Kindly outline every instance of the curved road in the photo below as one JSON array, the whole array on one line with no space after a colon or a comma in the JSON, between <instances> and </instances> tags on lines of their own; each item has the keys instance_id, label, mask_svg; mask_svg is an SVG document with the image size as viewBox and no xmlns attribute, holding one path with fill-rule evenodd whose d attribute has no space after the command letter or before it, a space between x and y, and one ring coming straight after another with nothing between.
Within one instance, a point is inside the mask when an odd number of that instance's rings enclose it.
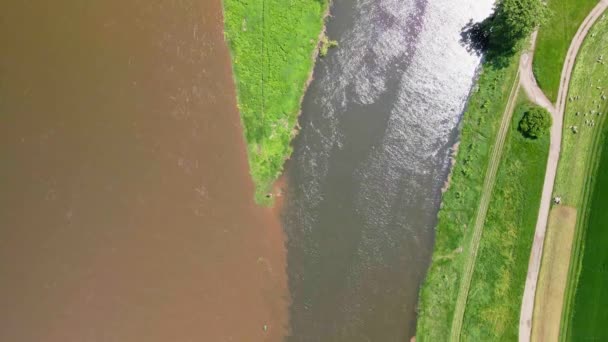
<instances>
[{"instance_id":1,"label":"curved road","mask_svg":"<svg viewBox=\"0 0 608 342\"><path fill-rule=\"evenodd\" d=\"M608 7L608 0L601 0L585 19L573 39L567 54L565 63L563 68L557 104L553 106L536 83L532 70L532 64L533 54L536 37L536 33L533 34L531 52L522 55L520 62L520 82L531 100L550 111L553 117L553 125L551 129L551 136L549 156L546 172L541 202L529 264L521 310L519 329L519 342L530 342L535 296L549 212L561 147L563 120L570 80L576 58L582 44L590 29Z\"/></svg>"}]
</instances>

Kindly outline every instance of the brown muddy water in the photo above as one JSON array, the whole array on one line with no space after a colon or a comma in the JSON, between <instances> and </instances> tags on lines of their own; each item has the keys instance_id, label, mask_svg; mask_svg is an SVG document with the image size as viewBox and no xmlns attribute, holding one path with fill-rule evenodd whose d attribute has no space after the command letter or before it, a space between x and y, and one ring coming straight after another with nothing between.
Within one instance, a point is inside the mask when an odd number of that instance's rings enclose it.
<instances>
[{"instance_id":1,"label":"brown muddy water","mask_svg":"<svg viewBox=\"0 0 608 342\"><path fill-rule=\"evenodd\" d=\"M255 207L231 75L228 53L222 34L221 4L219 0L147 1L83 1L79 0L45 1L4 0L0 4L0 229L0 341L280 341L285 333L288 297L282 229L273 212Z\"/></svg>"}]
</instances>

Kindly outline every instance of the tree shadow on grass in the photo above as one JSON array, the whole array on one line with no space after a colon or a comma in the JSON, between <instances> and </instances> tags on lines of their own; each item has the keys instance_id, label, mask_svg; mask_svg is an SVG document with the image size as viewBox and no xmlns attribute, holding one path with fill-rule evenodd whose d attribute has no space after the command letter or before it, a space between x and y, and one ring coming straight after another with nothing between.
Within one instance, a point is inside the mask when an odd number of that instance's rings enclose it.
<instances>
[{"instance_id":1,"label":"tree shadow on grass","mask_svg":"<svg viewBox=\"0 0 608 342\"><path fill-rule=\"evenodd\" d=\"M516 44L512 41L508 39L501 39L500 36L506 36L501 32L501 27L497 23L496 17L493 15L480 22L469 21L462 29L460 42L466 49L469 53L473 53L484 58L484 64L500 70L508 66L511 58L516 53Z\"/></svg>"}]
</instances>

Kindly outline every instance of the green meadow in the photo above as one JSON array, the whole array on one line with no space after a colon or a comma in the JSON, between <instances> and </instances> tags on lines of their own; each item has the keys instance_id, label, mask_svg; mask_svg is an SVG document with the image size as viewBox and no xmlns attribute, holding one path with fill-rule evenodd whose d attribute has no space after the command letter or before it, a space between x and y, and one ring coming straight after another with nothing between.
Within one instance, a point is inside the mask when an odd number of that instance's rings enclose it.
<instances>
[{"instance_id":1,"label":"green meadow","mask_svg":"<svg viewBox=\"0 0 608 342\"><path fill-rule=\"evenodd\" d=\"M584 230L583 247L578 250L581 255L581 264L578 276L578 284L570 314L572 315L570 328L568 330L567 340L572 341L597 340L608 341L608 329L605 328L608 321L608 294L605 290L608 286L608 223L608 212L605 207L608 202L608 155L604 150L595 176L592 194L585 213L582 226Z\"/></svg>"},{"instance_id":2,"label":"green meadow","mask_svg":"<svg viewBox=\"0 0 608 342\"><path fill-rule=\"evenodd\" d=\"M461 338L465 341L516 341L518 336L519 317L528 264L540 203L549 148L549 132L537 139L526 138L518 129L518 124L529 105L525 102L520 102L514 113L505 145L480 245L466 308Z\"/></svg>"},{"instance_id":3,"label":"green meadow","mask_svg":"<svg viewBox=\"0 0 608 342\"><path fill-rule=\"evenodd\" d=\"M470 97L461 125L460 141L455 164L451 173L450 186L443 196L436 229L436 238L432 262L420 292L417 337L417 341L445 341L449 339L451 326L463 268L472 236L472 228L479 203L490 156L504 111L517 74L517 57L512 57L507 68L497 68L486 62Z\"/></svg>"},{"instance_id":4,"label":"green meadow","mask_svg":"<svg viewBox=\"0 0 608 342\"><path fill-rule=\"evenodd\" d=\"M541 27L538 34L536 51L533 64L534 72L539 85L550 100L555 103L559 89L561 73L566 55L572 40L582 22L592 9L598 2L598 0L548 0L548 6L551 12L551 16L546 24Z\"/></svg>"}]
</instances>

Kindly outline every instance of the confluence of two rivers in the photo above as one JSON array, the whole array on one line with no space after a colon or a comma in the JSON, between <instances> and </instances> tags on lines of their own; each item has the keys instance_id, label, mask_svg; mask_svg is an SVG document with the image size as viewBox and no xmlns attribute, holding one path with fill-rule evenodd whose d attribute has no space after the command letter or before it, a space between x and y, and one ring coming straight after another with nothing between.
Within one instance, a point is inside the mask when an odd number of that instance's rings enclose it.
<instances>
[{"instance_id":1,"label":"confluence of two rivers","mask_svg":"<svg viewBox=\"0 0 608 342\"><path fill-rule=\"evenodd\" d=\"M254 204L227 49L224 41L220 1L106 1L93 3L71 0L46 4L11 0L0 3L0 39L4 48L0 58L0 144L2 192L0 196L0 341L281 341L404 341L414 333L417 292L429 262L441 190L448 171L450 149L457 139L456 129L480 59L460 45L460 32L469 20L480 20L491 11L492 0L335 0L328 26L329 35L342 46L317 64L314 80L303 102L302 128L284 178L285 196L281 208L263 209Z\"/></svg>"}]
</instances>

